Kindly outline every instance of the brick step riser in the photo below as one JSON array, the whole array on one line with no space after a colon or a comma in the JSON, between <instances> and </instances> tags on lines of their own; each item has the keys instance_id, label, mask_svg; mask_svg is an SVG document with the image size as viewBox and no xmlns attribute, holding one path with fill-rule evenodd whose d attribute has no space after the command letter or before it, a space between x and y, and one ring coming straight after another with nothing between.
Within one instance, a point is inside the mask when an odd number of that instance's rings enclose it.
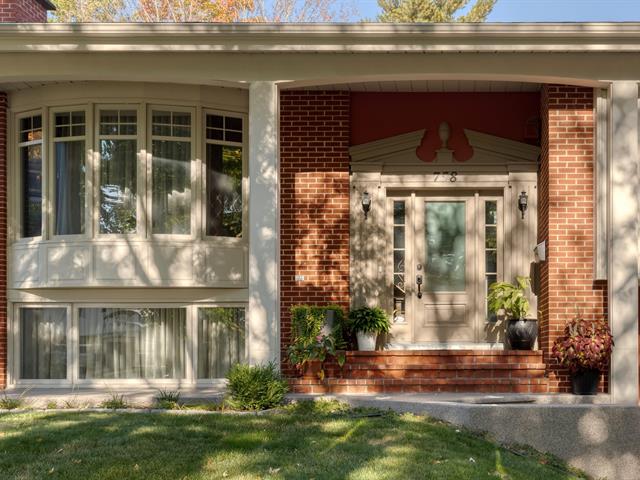
<instances>
[{"instance_id":1,"label":"brick step riser","mask_svg":"<svg viewBox=\"0 0 640 480\"><path fill-rule=\"evenodd\" d=\"M504 385L485 384L477 385L363 385L296 385L291 388L294 393L318 394L370 394L393 393L548 393L548 386L545 384L526 384Z\"/></svg>"},{"instance_id":2,"label":"brick step riser","mask_svg":"<svg viewBox=\"0 0 640 480\"><path fill-rule=\"evenodd\" d=\"M327 378L340 378L355 379L378 378L408 379L419 378L472 378L483 379L506 378L543 378L545 375L545 368L538 370L497 370L493 371L477 370L411 370L407 371L399 370L348 370L342 371L338 370L334 371L325 369L325 374Z\"/></svg>"},{"instance_id":3,"label":"brick step riser","mask_svg":"<svg viewBox=\"0 0 640 480\"><path fill-rule=\"evenodd\" d=\"M347 357L345 364L382 365L463 365L486 364L498 364L502 365L521 364L538 364L543 363L541 356L498 357L434 357L412 357L408 356L398 357Z\"/></svg>"}]
</instances>

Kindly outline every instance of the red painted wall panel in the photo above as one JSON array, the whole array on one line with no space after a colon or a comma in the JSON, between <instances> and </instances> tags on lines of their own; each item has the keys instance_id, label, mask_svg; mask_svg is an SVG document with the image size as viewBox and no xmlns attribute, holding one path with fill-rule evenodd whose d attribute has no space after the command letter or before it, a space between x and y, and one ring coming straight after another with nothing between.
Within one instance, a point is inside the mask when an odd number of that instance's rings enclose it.
<instances>
[{"instance_id":1,"label":"red painted wall panel","mask_svg":"<svg viewBox=\"0 0 640 480\"><path fill-rule=\"evenodd\" d=\"M351 144L356 145L400 134L422 129L427 129L427 134L418 152L418 156L425 161L431 161L435 156L435 150L441 146L437 131L441 122L446 121L451 126L451 136L448 146L455 151L456 158L461 161L467 160L472 154L463 131L465 128L514 140L538 145L539 140L535 132L539 120L540 96L539 92L511 93L366 93L353 92L351 96Z\"/></svg>"}]
</instances>

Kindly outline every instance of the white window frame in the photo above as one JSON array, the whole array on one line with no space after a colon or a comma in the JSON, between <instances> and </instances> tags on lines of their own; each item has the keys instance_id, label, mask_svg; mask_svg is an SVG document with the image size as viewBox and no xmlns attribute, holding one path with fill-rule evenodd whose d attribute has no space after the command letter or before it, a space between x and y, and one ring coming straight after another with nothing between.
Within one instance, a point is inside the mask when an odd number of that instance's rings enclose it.
<instances>
[{"instance_id":1,"label":"white window frame","mask_svg":"<svg viewBox=\"0 0 640 480\"><path fill-rule=\"evenodd\" d=\"M94 206L92 217L92 223L95 233L94 240L111 240L121 238L127 239L146 238L147 234L147 221L148 213L145 207L145 198L147 187L146 173L147 169L146 162L146 117L144 105L140 103L118 103L108 104L95 104L94 125L94 148L93 175L95 179L95 187L92 192ZM120 233L112 234L100 232L100 189L101 179L100 175L101 157L100 141L104 139L125 140L136 140L136 155L137 159L136 168L137 181L136 204L136 233ZM136 135L100 135L100 113L105 110L135 110L137 115L136 130Z\"/></svg>"},{"instance_id":2,"label":"white window frame","mask_svg":"<svg viewBox=\"0 0 640 480\"><path fill-rule=\"evenodd\" d=\"M244 113L207 108L203 108L201 119L201 126L199 130L202 134L203 144L201 157L200 176L202 180L201 185L200 197L201 201L201 211L200 216L201 220L200 229L201 236L205 241L213 243L233 245L248 243L248 198L249 193L248 164L248 115ZM209 144L236 147L242 148L242 224L241 222L242 233L240 238L208 235L207 232L207 196L206 145ZM206 120L207 115L214 115L234 117L242 119L242 142L232 142L221 140L213 140L207 139L206 134L207 125Z\"/></svg>"},{"instance_id":3,"label":"white window frame","mask_svg":"<svg viewBox=\"0 0 640 480\"><path fill-rule=\"evenodd\" d=\"M49 109L48 115L49 135L47 142L48 148L51 153L48 163L49 167L48 171L47 184L51 193L47 199L47 210L49 214L46 222L49 227L50 234L48 238L53 238L59 240L89 240L93 238L93 202L93 191L94 185L92 172L94 171L93 160L93 104L88 104L58 106ZM58 235L55 232L56 214L55 195L55 144L64 141L85 141L85 201L84 234ZM85 111L85 135L55 138L55 113L73 112L76 111Z\"/></svg>"},{"instance_id":4,"label":"white window frame","mask_svg":"<svg viewBox=\"0 0 640 480\"><path fill-rule=\"evenodd\" d=\"M130 302L57 302L16 302L11 304L9 310L9 352L8 385L19 387L52 387L69 388L76 386L83 388L160 387L169 388L223 386L227 383L225 378L203 379L198 378L198 308L243 308L245 313L243 363L249 359L249 338L248 303L243 301L219 302L156 302L150 301ZM184 363L184 379L79 379L79 311L83 308L184 308L186 312ZM62 308L66 309L67 341L67 379L20 379L21 358L20 325L20 313L22 308Z\"/></svg>"},{"instance_id":5,"label":"white window frame","mask_svg":"<svg viewBox=\"0 0 640 480\"><path fill-rule=\"evenodd\" d=\"M175 241L196 240L199 235L198 223L203 221L198 218L200 209L197 204L199 196L197 192L198 185L199 159L197 148L197 133L201 128L197 123L196 107L162 104L147 104L147 134L148 142L146 158L146 199L148 217L147 224L148 237L159 240L171 240ZM189 141L191 145L190 174L191 201L190 208L190 234L175 234L153 233L153 183L152 179L153 157L152 145L154 140L179 141ZM191 115L191 137L176 137L156 136L152 135L153 120L152 116L154 111L186 112Z\"/></svg>"},{"instance_id":6,"label":"white window frame","mask_svg":"<svg viewBox=\"0 0 640 480\"><path fill-rule=\"evenodd\" d=\"M8 376L8 385L27 386L70 387L73 383L74 350L72 309L70 303L55 303L14 303L9 311L12 315L8 320L8 325L12 326L10 335L8 341L11 347L10 352L10 358L14 358L7 370ZM65 379L20 379L21 357L21 330L20 326L21 320L21 310L26 308L32 309L43 308L57 308L66 310L66 323L67 329L66 334L67 352L67 371Z\"/></svg>"},{"instance_id":7,"label":"white window frame","mask_svg":"<svg viewBox=\"0 0 640 480\"><path fill-rule=\"evenodd\" d=\"M249 358L249 331L248 308L248 304L240 302L217 302L215 303L205 303L192 305L193 311L191 316L193 320L191 324L191 339L193 343L192 349L193 355L193 376L195 385L198 386L220 385L226 383L225 379L218 378L214 379L199 378L198 365L199 346L198 337L198 309L203 308L243 308L245 313L244 320L244 357L241 362L246 363Z\"/></svg>"},{"instance_id":8,"label":"white window frame","mask_svg":"<svg viewBox=\"0 0 640 480\"><path fill-rule=\"evenodd\" d=\"M48 170L47 154L48 122L46 109L38 109L18 113L14 116L14 120L13 124L15 127L11 133L15 143L14 157L14 161L8 164L15 169L15 174L10 172L9 178L19 178L19 182L15 185L13 193L14 206L11 210L11 216L14 227L12 238L17 243L30 243L39 242L46 238L46 225L48 216L46 215L47 187ZM41 211L41 235L33 237L23 237L23 219L24 211L22 201L24 174L22 167L21 149L29 146L41 144L41 167L42 173L41 188L42 192ZM20 125L22 119L41 115L42 139L26 142L21 142L19 136L21 134Z\"/></svg>"}]
</instances>

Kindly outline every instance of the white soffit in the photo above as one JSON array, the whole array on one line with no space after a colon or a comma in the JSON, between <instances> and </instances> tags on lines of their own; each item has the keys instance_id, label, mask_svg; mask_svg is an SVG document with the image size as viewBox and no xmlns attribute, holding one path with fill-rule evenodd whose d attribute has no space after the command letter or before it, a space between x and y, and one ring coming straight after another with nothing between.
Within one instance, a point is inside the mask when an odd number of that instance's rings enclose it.
<instances>
[{"instance_id":1,"label":"white soffit","mask_svg":"<svg viewBox=\"0 0 640 480\"><path fill-rule=\"evenodd\" d=\"M318 91L322 90L377 93L382 92L398 93L417 92L474 92L478 93L503 92L539 92L543 86L538 83L499 81L453 80L405 80L403 81L379 81L321 85L303 88L306 90Z\"/></svg>"}]
</instances>

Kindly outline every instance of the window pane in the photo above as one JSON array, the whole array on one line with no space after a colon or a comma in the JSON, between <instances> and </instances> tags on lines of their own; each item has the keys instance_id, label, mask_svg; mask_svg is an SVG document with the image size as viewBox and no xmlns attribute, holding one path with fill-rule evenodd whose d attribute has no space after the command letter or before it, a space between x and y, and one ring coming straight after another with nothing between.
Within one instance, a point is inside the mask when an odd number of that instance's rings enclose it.
<instances>
[{"instance_id":1,"label":"window pane","mask_svg":"<svg viewBox=\"0 0 640 480\"><path fill-rule=\"evenodd\" d=\"M66 308L20 308L20 379L66 379L67 373Z\"/></svg>"},{"instance_id":2,"label":"window pane","mask_svg":"<svg viewBox=\"0 0 640 480\"><path fill-rule=\"evenodd\" d=\"M128 378L147 379L182 379L185 374L184 360L186 329L186 308L82 308L79 312L79 376L83 379L124 379Z\"/></svg>"},{"instance_id":3,"label":"window pane","mask_svg":"<svg viewBox=\"0 0 640 480\"><path fill-rule=\"evenodd\" d=\"M85 142L81 141L55 142L55 235L83 234L84 230L85 204Z\"/></svg>"},{"instance_id":4,"label":"window pane","mask_svg":"<svg viewBox=\"0 0 640 480\"><path fill-rule=\"evenodd\" d=\"M394 224L399 225L403 225L405 222L405 201L394 201L393 205L394 211L393 210L394 218Z\"/></svg>"},{"instance_id":5,"label":"window pane","mask_svg":"<svg viewBox=\"0 0 640 480\"><path fill-rule=\"evenodd\" d=\"M152 146L152 233L169 234L190 234L191 212L191 146L189 142L167 141L153 140Z\"/></svg>"},{"instance_id":6,"label":"window pane","mask_svg":"<svg viewBox=\"0 0 640 480\"><path fill-rule=\"evenodd\" d=\"M134 233L136 229L137 171L137 142L133 140L101 140L100 145L100 233Z\"/></svg>"},{"instance_id":7,"label":"window pane","mask_svg":"<svg viewBox=\"0 0 640 480\"><path fill-rule=\"evenodd\" d=\"M224 378L231 366L244 360L245 342L245 313L243 308L231 307L218 307L214 308L198 308L198 378Z\"/></svg>"},{"instance_id":8,"label":"window pane","mask_svg":"<svg viewBox=\"0 0 640 480\"><path fill-rule=\"evenodd\" d=\"M242 149L238 147L230 147L218 145L206 144L206 173L207 225L207 235L231 237L241 237L242 233Z\"/></svg>"},{"instance_id":9,"label":"window pane","mask_svg":"<svg viewBox=\"0 0 640 480\"><path fill-rule=\"evenodd\" d=\"M466 249L465 202L426 202L425 208L426 254L427 263L426 268L426 288L430 291L465 291L466 287L465 282L466 261L465 256Z\"/></svg>"},{"instance_id":10,"label":"window pane","mask_svg":"<svg viewBox=\"0 0 640 480\"><path fill-rule=\"evenodd\" d=\"M41 235L42 217L42 144L21 147L22 179L22 237L36 237Z\"/></svg>"}]
</instances>

